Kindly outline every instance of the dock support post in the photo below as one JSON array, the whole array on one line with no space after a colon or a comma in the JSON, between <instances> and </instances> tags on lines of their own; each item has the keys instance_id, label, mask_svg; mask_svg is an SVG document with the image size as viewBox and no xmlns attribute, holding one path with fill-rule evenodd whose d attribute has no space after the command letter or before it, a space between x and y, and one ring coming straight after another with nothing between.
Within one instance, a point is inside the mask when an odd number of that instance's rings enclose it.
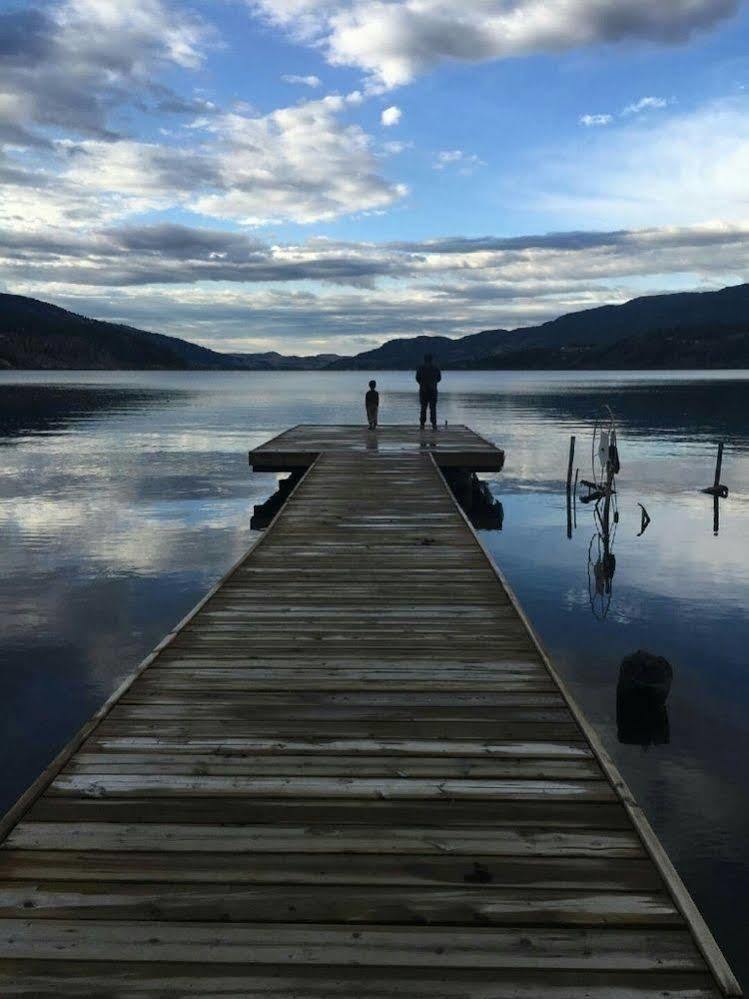
<instances>
[{"instance_id":1,"label":"dock support post","mask_svg":"<svg viewBox=\"0 0 749 999\"><path fill-rule=\"evenodd\" d=\"M719 481L721 477L724 442L720 441L718 445L718 453L717 455L713 486L707 488L702 490L703 493L713 496L714 503L713 508L713 534L717 537L719 533L720 510L719 499L728 497L728 488Z\"/></svg>"},{"instance_id":2,"label":"dock support post","mask_svg":"<svg viewBox=\"0 0 749 999\"><path fill-rule=\"evenodd\" d=\"M566 498L567 520L567 537L571 539L572 535L572 498L571 485L576 439L575 435L571 434L566 482Z\"/></svg>"},{"instance_id":3,"label":"dock support post","mask_svg":"<svg viewBox=\"0 0 749 999\"><path fill-rule=\"evenodd\" d=\"M718 451L713 486L703 489L702 492L720 498L728 498L728 488L720 483L724 445L721 441L718 446Z\"/></svg>"},{"instance_id":4,"label":"dock support post","mask_svg":"<svg viewBox=\"0 0 749 999\"><path fill-rule=\"evenodd\" d=\"M714 480L714 489L717 491L720 485L720 478L721 474L724 443L720 442L718 446L718 452Z\"/></svg>"}]
</instances>

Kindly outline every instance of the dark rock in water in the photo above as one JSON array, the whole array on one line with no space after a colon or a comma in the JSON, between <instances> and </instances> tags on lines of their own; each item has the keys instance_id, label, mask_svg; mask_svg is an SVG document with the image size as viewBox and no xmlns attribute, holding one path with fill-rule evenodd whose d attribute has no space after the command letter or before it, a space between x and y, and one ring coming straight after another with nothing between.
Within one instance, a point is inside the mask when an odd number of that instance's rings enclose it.
<instances>
[{"instance_id":1,"label":"dark rock in water","mask_svg":"<svg viewBox=\"0 0 749 999\"><path fill-rule=\"evenodd\" d=\"M654 745L667 744L670 740L668 716L665 704L671 686L673 671L669 662L665 658L640 650L622 659L617 690L617 732L619 741L625 744Z\"/></svg>"},{"instance_id":2,"label":"dark rock in water","mask_svg":"<svg viewBox=\"0 0 749 999\"><path fill-rule=\"evenodd\" d=\"M618 689L624 692L637 690L650 693L653 699L658 699L664 704L670 690L673 673L670 663L664 658L639 649L638 651L624 658L621 662Z\"/></svg>"}]
</instances>

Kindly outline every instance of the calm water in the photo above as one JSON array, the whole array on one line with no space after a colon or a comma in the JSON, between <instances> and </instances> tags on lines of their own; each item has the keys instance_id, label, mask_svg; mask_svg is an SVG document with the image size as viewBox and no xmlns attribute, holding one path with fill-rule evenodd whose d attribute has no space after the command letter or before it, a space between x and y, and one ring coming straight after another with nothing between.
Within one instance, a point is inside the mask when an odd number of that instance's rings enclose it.
<instances>
[{"instance_id":1,"label":"calm water","mask_svg":"<svg viewBox=\"0 0 749 999\"><path fill-rule=\"evenodd\" d=\"M507 449L507 469L490 484L505 508L503 530L483 535L576 696L625 775L739 974L749 981L745 939L749 916L749 616L749 375L447 373L441 398L441 420L466 423ZM249 527L251 507L275 491L275 476L248 474L246 450L296 422L360 422L367 377L358 373L314 374L0 373L0 702L2 706L0 810L8 806L114 687L257 536ZM577 505L577 528L568 540L563 485L570 434L577 434L580 475L590 477L591 427L603 402L616 411L622 468L618 481L619 522L611 545L617 561L610 594L596 595L594 568L600 545L591 507ZM674 674L665 717L654 718L651 733L622 733L642 744L618 741L616 691L621 658L642 647L669 659ZM417 413L410 374L379 374L382 422L411 422ZM719 533L714 533L712 499L699 491L712 482L716 441L726 440L723 479L732 492L720 505ZM641 538L639 503L644 504L653 521Z\"/></svg>"}]
</instances>

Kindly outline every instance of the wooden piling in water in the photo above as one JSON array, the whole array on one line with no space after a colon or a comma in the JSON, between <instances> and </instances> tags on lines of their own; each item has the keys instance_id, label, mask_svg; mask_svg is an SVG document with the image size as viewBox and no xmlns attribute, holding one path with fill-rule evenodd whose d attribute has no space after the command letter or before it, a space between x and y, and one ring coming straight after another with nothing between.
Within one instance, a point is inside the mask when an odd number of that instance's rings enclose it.
<instances>
[{"instance_id":1,"label":"wooden piling in water","mask_svg":"<svg viewBox=\"0 0 749 999\"><path fill-rule=\"evenodd\" d=\"M729 493L728 488L720 482L722 466L724 443L720 442L718 446L718 451L716 461L716 466L714 476L714 482L713 486L703 489L703 493L713 495L716 499L721 498L727 498Z\"/></svg>"},{"instance_id":2,"label":"wooden piling in water","mask_svg":"<svg viewBox=\"0 0 749 999\"><path fill-rule=\"evenodd\" d=\"M566 501L567 523L567 537L571 539L573 531L572 500L572 473L574 458L576 437L573 434L570 438L570 442L566 482Z\"/></svg>"}]
</instances>

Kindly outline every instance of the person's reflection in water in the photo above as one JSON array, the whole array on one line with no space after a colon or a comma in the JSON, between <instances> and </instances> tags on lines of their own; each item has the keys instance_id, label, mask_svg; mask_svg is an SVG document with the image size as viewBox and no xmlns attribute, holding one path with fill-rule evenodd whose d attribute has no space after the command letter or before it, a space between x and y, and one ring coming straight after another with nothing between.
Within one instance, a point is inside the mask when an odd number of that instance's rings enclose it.
<instances>
[{"instance_id":1,"label":"person's reflection in water","mask_svg":"<svg viewBox=\"0 0 749 999\"><path fill-rule=\"evenodd\" d=\"M665 658L640 650L622 659L617 687L617 737L621 744L641 745L645 750L651 745L662 745L670 743L670 732L666 701L671 685L673 672L670 664Z\"/></svg>"}]
</instances>

